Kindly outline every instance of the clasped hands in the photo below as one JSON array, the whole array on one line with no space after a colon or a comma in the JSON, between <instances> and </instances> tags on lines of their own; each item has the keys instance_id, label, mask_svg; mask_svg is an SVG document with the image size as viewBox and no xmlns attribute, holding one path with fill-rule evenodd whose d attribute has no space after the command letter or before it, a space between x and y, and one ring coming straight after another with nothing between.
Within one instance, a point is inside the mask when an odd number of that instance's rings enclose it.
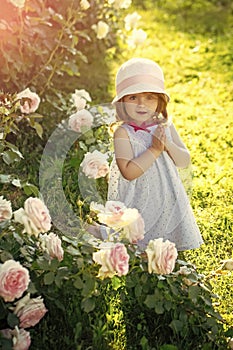
<instances>
[{"instance_id":1,"label":"clasped hands","mask_svg":"<svg viewBox=\"0 0 233 350\"><path fill-rule=\"evenodd\" d=\"M155 150L160 152L167 151L166 146L166 140L165 127L161 125L158 125L158 126L155 130L152 136L152 142L151 147Z\"/></svg>"}]
</instances>

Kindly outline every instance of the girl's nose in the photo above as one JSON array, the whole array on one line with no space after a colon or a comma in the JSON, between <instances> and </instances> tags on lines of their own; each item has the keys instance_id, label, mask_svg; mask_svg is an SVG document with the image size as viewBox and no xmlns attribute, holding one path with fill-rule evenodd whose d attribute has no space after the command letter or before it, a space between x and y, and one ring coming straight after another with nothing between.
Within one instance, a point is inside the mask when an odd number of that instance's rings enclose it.
<instances>
[{"instance_id":1,"label":"girl's nose","mask_svg":"<svg viewBox=\"0 0 233 350\"><path fill-rule=\"evenodd\" d=\"M138 105L142 106L141 105L143 106L144 104L144 97L142 96L138 96Z\"/></svg>"}]
</instances>

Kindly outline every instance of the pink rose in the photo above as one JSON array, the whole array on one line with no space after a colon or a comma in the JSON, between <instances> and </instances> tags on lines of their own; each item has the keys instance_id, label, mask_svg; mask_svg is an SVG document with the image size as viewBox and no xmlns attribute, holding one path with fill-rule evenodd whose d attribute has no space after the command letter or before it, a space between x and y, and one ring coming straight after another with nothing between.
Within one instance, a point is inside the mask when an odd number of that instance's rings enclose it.
<instances>
[{"instance_id":1,"label":"pink rose","mask_svg":"<svg viewBox=\"0 0 233 350\"><path fill-rule=\"evenodd\" d=\"M3 222L7 220L11 219L12 215L12 210L10 201L8 201L1 196L0 197L0 222Z\"/></svg>"},{"instance_id":2,"label":"pink rose","mask_svg":"<svg viewBox=\"0 0 233 350\"><path fill-rule=\"evenodd\" d=\"M97 175L97 178L105 177L109 172L109 165L107 164L103 164L103 165L99 167Z\"/></svg>"},{"instance_id":3,"label":"pink rose","mask_svg":"<svg viewBox=\"0 0 233 350\"><path fill-rule=\"evenodd\" d=\"M68 124L70 129L77 132L81 132L83 127L87 128L91 128L91 127L93 123L93 117L91 113L87 110L83 109L81 110L80 110L74 114L72 114L69 118Z\"/></svg>"},{"instance_id":4,"label":"pink rose","mask_svg":"<svg viewBox=\"0 0 233 350\"><path fill-rule=\"evenodd\" d=\"M178 254L176 249L175 244L167 240L164 243L162 238L158 238L160 239L151 240L148 245L146 251L148 258L148 269L149 273L165 274L169 274L173 271Z\"/></svg>"},{"instance_id":5,"label":"pink rose","mask_svg":"<svg viewBox=\"0 0 233 350\"><path fill-rule=\"evenodd\" d=\"M107 201L105 205L105 211L108 212L116 214L118 214L122 215L124 212L126 208L125 204L123 202L117 201Z\"/></svg>"},{"instance_id":6,"label":"pink rose","mask_svg":"<svg viewBox=\"0 0 233 350\"><path fill-rule=\"evenodd\" d=\"M36 227L38 231L43 233L49 231L51 227L51 218L48 210L44 203L38 198L29 197L25 202L24 204L24 208L25 212L30 219Z\"/></svg>"},{"instance_id":7,"label":"pink rose","mask_svg":"<svg viewBox=\"0 0 233 350\"><path fill-rule=\"evenodd\" d=\"M30 279L29 277L29 273L27 269L20 265L20 263L13 260L8 260L0 266L0 296L7 302L21 297L28 287Z\"/></svg>"},{"instance_id":8,"label":"pink rose","mask_svg":"<svg viewBox=\"0 0 233 350\"><path fill-rule=\"evenodd\" d=\"M108 157L109 156L96 150L92 152L93 153L87 152L85 155L84 159L80 165L81 166L84 173L87 177L96 179L100 177L101 177L101 173L103 169L103 167L105 167L104 174L105 176L109 171L109 166L107 161Z\"/></svg>"},{"instance_id":9,"label":"pink rose","mask_svg":"<svg viewBox=\"0 0 233 350\"><path fill-rule=\"evenodd\" d=\"M13 350L28 350L31 344L30 333L26 331L23 329L19 329L16 326L14 330L10 329L8 329L0 330L0 332L3 338L10 339L12 339L13 345Z\"/></svg>"},{"instance_id":10,"label":"pink rose","mask_svg":"<svg viewBox=\"0 0 233 350\"><path fill-rule=\"evenodd\" d=\"M39 297L31 299L29 293L28 295L16 303L16 306L14 312L18 317L20 321L20 327L23 328L28 328L36 325L44 316L47 311L43 302L43 298Z\"/></svg>"},{"instance_id":11,"label":"pink rose","mask_svg":"<svg viewBox=\"0 0 233 350\"><path fill-rule=\"evenodd\" d=\"M28 88L23 91L17 94L17 98L21 100L20 103L21 103L20 108L21 112L27 114L29 114L35 112L39 106L40 102L40 98L37 94L33 92Z\"/></svg>"},{"instance_id":12,"label":"pink rose","mask_svg":"<svg viewBox=\"0 0 233 350\"><path fill-rule=\"evenodd\" d=\"M129 257L126 247L121 243L117 243L111 250L110 255L110 260L112 265L118 276L126 275L128 273L129 265L128 267Z\"/></svg>"},{"instance_id":13,"label":"pink rose","mask_svg":"<svg viewBox=\"0 0 233 350\"><path fill-rule=\"evenodd\" d=\"M101 267L99 271L98 277L103 278L101 279L108 277L112 277L116 274L119 276L126 275L128 272L128 266L129 256L126 249L124 245L120 243L116 243L118 244L111 244L105 248L104 248L97 252L93 253L93 260L97 263L101 265Z\"/></svg>"},{"instance_id":14,"label":"pink rose","mask_svg":"<svg viewBox=\"0 0 233 350\"><path fill-rule=\"evenodd\" d=\"M61 244L61 240L58 236L53 233L49 233L48 235L46 234L40 236L40 240L42 243L42 249L44 249L48 253L51 258L56 258L60 261L64 260L63 259L64 252L62 247Z\"/></svg>"}]
</instances>

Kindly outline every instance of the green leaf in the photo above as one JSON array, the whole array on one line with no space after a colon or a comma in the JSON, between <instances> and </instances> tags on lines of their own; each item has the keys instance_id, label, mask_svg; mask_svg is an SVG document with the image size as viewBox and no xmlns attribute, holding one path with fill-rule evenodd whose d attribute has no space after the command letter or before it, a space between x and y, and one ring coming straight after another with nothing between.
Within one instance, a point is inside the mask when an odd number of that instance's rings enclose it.
<instances>
[{"instance_id":1,"label":"green leaf","mask_svg":"<svg viewBox=\"0 0 233 350\"><path fill-rule=\"evenodd\" d=\"M41 270L46 270L44 271L49 270L50 270L50 263L46 260L43 258L38 258L36 262L37 262L38 265Z\"/></svg>"},{"instance_id":2,"label":"green leaf","mask_svg":"<svg viewBox=\"0 0 233 350\"><path fill-rule=\"evenodd\" d=\"M164 309L163 304L162 302L156 302L155 306L154 310L155 309L156 314L163 314L164 313Z\"/></svg>"},{"instance_id":3,"label":"green leaf","mask_svg":"<svg viewBox=\"0 0 233 350\"><path fill-rule=\"evenodd\" d=\"M87 298L89 299L82 300L82 301L81 305L85 312L89 313L90 312L94 310L95 306L95 302L94 298Z\"/></svg>"},{"instance_id":4,"label":"green leaf","mask_svg":"<svg viewBox=\"0 0 233 350\"><path fill-rule=\"evenodd\" d=\"M166 344L162 345L159 349L160 350L177 350L179 349L175 346L170 344Z\"/></svg>"},{"instance_id":5,"label":"green leaf","mask_svg":"<svg viewBox=\"0 0 233 350\"><path fill-rule=\"evenodd\" d=\"M151 309L155 307L156 303L156 300L154 295L147 295L145 302L144 302L147 307Z\"/></svg>"},{"instance_id":6,"label":"green leaf","mask_svg":"<svg viewBox=\"0 0 233 350\"><path fill-rule=\"evenodd\" d=\"M140 297L142 293L142 285L138 285L140 284L136 285L135 290L135 295L136 297Z\"/></svg>"},{"instance_id":7,"label":"green leaf","mask_svg":"<svg viewBox=\"0 0 233 350\"><path fill-rule=\"evenodd\" d=\"M21 160L19 159L24 157L19 156L19 154L13 151L9 150L2 153L2 155L3 161L8 165L9 165L14 162Z\"/></svg>"},{"instance_id":8,"label":"green leaf","mask_svg":"<svg viewBox=\"0 0 233 350\"><path fill-rule=\"evenodd\" d=\"M143 336L140 341L140 345L142 346L142 350L144 350L148 349L148 341L146 337L144 336Z\"/></svg>"},{"instance_id":9,"label":"green leaf","mask_svg":"<svg viewBox=\"0 0 233 350\"><path fill-rule=\"evenodd\" d=\"M84 285L82 292L82 296L87 296L94 290L95 286L95 280L92 276L88 276L88 277L85 282Z\"/></svg>"},{"instance_id":10,"label":"green leaf","mask_svg":"<svg viewBox=\"0 0 233 350\"><path fill-rule=\"evenodd\" d=\"M190 286L188 292L190 300L191 298L194 302L196 300L200 292L200 288L197 286Z\"/></svg>"},{"instance_id":11,"label":"green leaf","mask_svg":"<svg viewBox=\"0 0 233 350\"><path fill-rule=\"evenodd\" d=\"M0 174L0 183L4 184L5 183L10 183L11 181L11 175Z\"/></svg>"},{"instance_id":12,"label":"green leaf","mask_svg":"<svg viewBox=\"0 0 233 350\"><path fill-rule=\"evenodd\" d=\"M179 320L173 320L169 325L176 334L177 334L181 332L184 326L184 323Z\"/></svg>"},{"instance_id":13,"label":"green leaf","mask_svg":"<svg viewBox=\"0 0 233 350\"><path fill-rule=\"evenodd\" d=\"M12 328L15 328L15 326L19 326L19 318L13 313L9 313L7 317L7 321L8 325Z\"/></svg>"},{"instance_id":14,"label":"green leaf","mask_svg":"<svg viewBox=\"0 0 233 350\"><path fill-rule=\"evenodd\" d=\"M114 290L118 290L122 285L121 279L119 277L115 276L111 279L112 283L112 286Z\"/></svg>"},{"instance_id":15,"label":"green leaf","mask_svg":"<svg viewBox=\"0 0 233 350\"><path fill-rule=\"evenodd\" d=\"M50 270L55 272L60 264L60 262L55 258L56 259L52 259L50 263Z\"/></svg>"},{"instance_id":16,"label":"green leaf","mask_svg":"<svg viewBox=\"0 0 233 350\"><path fill-rule=\"evenodd\" d=\"M0 341L1 349L8 350L12 350L13 348L13 343L12 339L0 338Z\"/></svg>"},{"instance_id":17,"label":"green leaf","mask_svg":"<svg viewBox=\"0 0 233 350\"><path fill-rule=\"evenodd\" d=\"M55 275L54 277L54 272L51 271L44 275L44 281L45 285L51 285L54 281Z\"/></svg>"},{"instance_id":18,"label":"green leaf","mask_svg":"<svg viewBox=\"0 0 233 350\"><path fill-rule=\"evenodd\" d=\"M32 127L36 130L37 134L41 139L43 134L43 129L41 125L37 122L34 122L34 125Z\"/></svg>"},{"instance_id":19,"label":"green leaf","mask_svg":"<svg viewBox=\"0 0 233 350\"><path fill-rule=\"evenodd\" d=\"M74 283L74 287L78 289L82 289L84 285L82 279L78 276L77 276Z\"/></svg>"},{"instance_id":20,"label":"green leaf","mask_svg":"<svg viewBox=\"0 0 233 350\"><path fill-rule=\"evenodd\" d=\"M69 271L67 267L62 267L57 270L57 274L55 278L55 284L59 287L61 287L63 281L65 277L69 275Z\"/></svg>"},{"instance_id":21,"label":"green leaf","mask_svg":"<svg viewBox=\"0 0 233 350\"><path fill-rule=\"evenodd\" d=\"M37 187L34 185L29 183L25 183L27 184L22 185L24 191L27 196L30 196L32 194L36 196L40 195L39 194L39 191Z\"/></svg>"}]
</instances>

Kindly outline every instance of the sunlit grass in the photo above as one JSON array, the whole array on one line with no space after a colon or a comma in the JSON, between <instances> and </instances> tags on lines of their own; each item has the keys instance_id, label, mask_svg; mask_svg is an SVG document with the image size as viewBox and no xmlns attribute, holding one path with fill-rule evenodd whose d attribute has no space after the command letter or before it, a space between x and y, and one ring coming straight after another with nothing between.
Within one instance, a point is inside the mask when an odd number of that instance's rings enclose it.
<instances>
[{"instance_id":1,"label":"sunlit grass","mask_svg":"<svg viewBox=\"0 0 233 350\"><path fill-rule=\"evenodd\" d=\"M222 260L232 258L233 246L232 224L233 220L232 187L232 172L233 146L232 134L233 86L232 82L233 74L232 35L233 31L232 20L229 7L217 7L209 3L203 8L181 9L178 14L179 4L167 1L156 8L154 2L145 1L146 10L135 4L135 8L142 16L140 27L147 32L148 38L143 47L129 50L126 45L122 48L118 61L114 61L111 65L113 76L119 65L131 57L145 57L155 60L162 66L165 76L167 90L171 96L171 101L169 105L169 113L173 115L173 120L191 153L193 174L193 187L191 201L196 218L204 239L205 243L201 248L193 251L185 252L186 259L193 262L201 272L210 278L214 291L219 297L216 303L216 307L229 324L233 325L232 271L222 275L215 272L221 265ZM110 90L114 95L114 88L112 83Z\"/></svg>"}]
</instances>

